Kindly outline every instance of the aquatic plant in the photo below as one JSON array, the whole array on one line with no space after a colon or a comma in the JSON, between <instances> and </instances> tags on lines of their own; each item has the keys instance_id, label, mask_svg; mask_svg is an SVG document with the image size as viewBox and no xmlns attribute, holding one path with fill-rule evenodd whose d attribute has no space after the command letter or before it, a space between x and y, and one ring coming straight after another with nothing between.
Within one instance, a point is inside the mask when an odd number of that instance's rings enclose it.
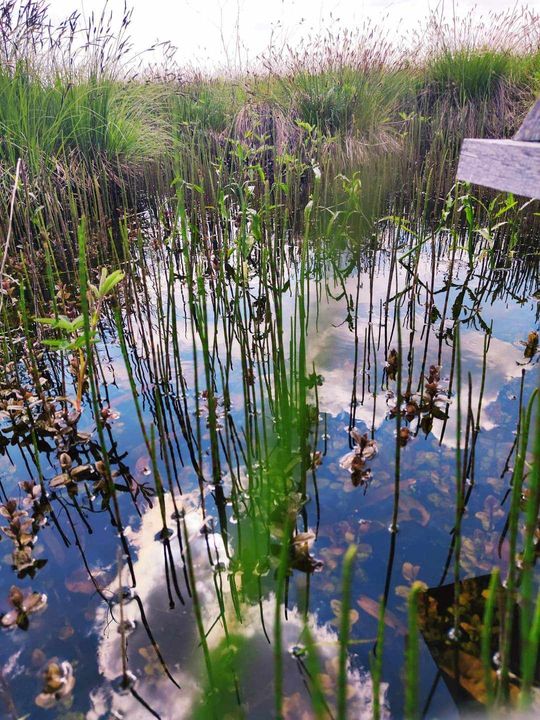
<instances>
[{"instance_id":1,"label":"aquatic plant","mask_svg":"<svg viewBox=\"0 0 540 720\"><path fill-rule=\"evenodd\" d=\"M47 603L47 599L46 595L34 592L23 593L17 586L12 586L10 590L8 599L13 609L5 613L0 616L0 625L5 628L11 628L16 626L24 630L28 629L29 623L29 615L39 612L45 608Z\"/></svg>"},{"instance_id":2,"label":"aquatic plant","mask_svg":"<svg viewBox=\"0 0 540 720\"><path fill-rule=\"evenodd\" d=\"M90 315L89 328L89 339L86 333L84 315L79 315L71 320L64 315L56 315L48 318L44 317L36 318L35 321L59 332L62 338L52 339L44 339L43 344L58 351L71 353L70 365L76 376L77 386L75 402L75 410L80 413L83 392L86 379L86 371L89 360L84 353L88 339L90 343L95 343L97 327L99 323L104 302L124 277L124 273L119 270L115 270L109 273L104 267L100 274L98 286L89 283L90 296L89 311Z\"/></svg>"},{"instance_id":3,"label":"aquatic plant","mask_svg":"<svg viewBox=\"0 0 540 720\"><path fill-rule=\"evenodd\" d=\"M517 44L483 86L453 45L413 64L374 37L374 45L326 41L244 80L170 77L145 76L144 82L99 68L88 101L108 127L71 133L64 117L65 144L25 119L20 132L36 129L36 144L20 157L11 126L3 191L0 363L0 510L2 535L10 550L5 571L33 584L8 591L0 691L12 716L58 706L58 711L142 714L202 718L244 714L327 717L421 715L440 701L439 679L496 713L507 704L533 706L540 619L537 584L538 506L538 263L533 206L511 197L477 197L468 186L445 192L462 127L499 132L482 113L502 106L509 114L507 131L527 101L533 82L529 66L514 85L523 102L510 110L506 93L520 61L533 62L531 47ZM118 93L144 93L174 150L165 162L108 137ZM16 53L3 70L39 109L68 79L36 61L26 65ZM73 664L47 660L61 642ZM421 672L430 651L438 668L433 678ZM47 590L47 623L32 617L43 602ZM46 668L35 709L35 671ZM485 47L465 48L481 68ZM90 88L84 75L65 103ZM101 678L88 701L89 676ZM455 66L433 70L437 58ZM99 162L88 162L88 154L98 148Z\"/></svg>"},{"instance_id":4,"label":"aquatic plant","mask_svg":"<svg viewBox=\"0 0 540 720\"><path fill-rule=\"evenodd\" d=\"M71 664L67 661L58 662L50 661L43 672L44 684L42 691L35 697L35 703L40 707L47 709L53 708L71 694L75 685L75 678Z\"/></svg>"}]
</instances>

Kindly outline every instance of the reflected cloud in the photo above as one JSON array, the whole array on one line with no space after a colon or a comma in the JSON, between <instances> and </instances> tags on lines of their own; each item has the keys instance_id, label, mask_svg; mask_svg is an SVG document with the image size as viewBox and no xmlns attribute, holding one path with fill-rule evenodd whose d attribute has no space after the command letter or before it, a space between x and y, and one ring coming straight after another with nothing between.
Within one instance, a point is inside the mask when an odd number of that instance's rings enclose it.
<instances>
[{"instance_id":1,"label":"reflected cloud","mask_svg":"<svg viewBox=\"0 0 540 720\"><path fill-rule=\"evenodd\" d=\"M324 382L318 391L320 412L326 412L334 417L351 412L354 388L356 383L356 403L355 418L369 428L378 429L384 424L388 411L385 395L384 371L385 367L385 336L388 335L388 352L397 345L397 332L392 330L392 315L385 326L384 308L388 287L387 274L375 275L370 296L368 274L362 274L359 282L356 276L349 277L344 283L345 295L352 299L358 296L357 317L344 322L347 308L344 298L311 304L310 312L313 317L317 313L317 325L324 330L310 334L308 365L313 363L318 373L324 377ZM489 408L497 402L502 387L511 380L521 376L524 349L517 338L509 340L508 324L503 324L500 317L494 328L487 357L481 419L481 429L489 430L497 426L496 412ZM403 321L402 335L404 363L413 358L412 386L414 391L419 383L422 358L426 355L426 373L429 365L438 361L439 343L436 333L438 326L431 328L427 348L424 324L424 306L418 303L414 317L415 333L409 332L410 320ZM461 363L463 368L462 393L462 414L466 412L468 393L466 372L471 372L472 384L471 402L475 414L480 397L484 348L484 333L473 327L463 326L461 332ZM436 439L449 447L456 446L456 401L453 397L450 404L448 420L434 419L432 431ZM452 361L452 344L443 340L441 347L441 372L443 383L447 385ZM420 260L419 273L421 277L429 275L428 259ZM497 310L488 306L484 311L486 323ZM403 271L400 277L399 286L405 285ZM371 336L369 351L365 340ZM370 330L370 305L373 309ZM390 388L395 390L395 383L389 382ZM520 326L515 332L525 332ZM527 322L521 316L520 323Z\"/></svg>"},{"instance_id":2,"label":"reflected cloud","mask_svg":"<svg viewBox=\"0 0 540 720\"><path fill-rule=\"evenodd\" d=\"M200 704L208 679L201 651L193 603L188 594L178 536L170 539L171 554L166 571L164 545L155 539L162 527L160 510L156 507L145 513L139 530L130 533L130 541L137 552L134 570L137 581L134 598L127 598L122 607L126 637L126 669L136 677L132 692L119 693L116 689L123 672L122 638L119 632L120 606L116 603L109 608L104 605L97 612L95 627L99 637L98 661L105 683L92 694L93 709L87 714L87 720L109 717L126 718L151 717L153 712L164 720L179 720L192 717ZM176 504L182 511L189 540L201 616L212 660L216 663L225 641L224 616L230 641L238 655L236 666L243 669L238 681L238 695L251 715L261 713L268 717L273 711L274 635L275 596L270 594L255 605L241 605L239 615L235 612L229 587L225 549L221 535L212 531L212 523L195 504L194 498L175 498ZM312 700L309 692L303 640L305 628L304 616L294 607L282 616L283 674L283 695L288 717L296 718L312 712ZM316 614L308 614L307 625L317 650L328 707L335 707L339 645L337 632L320 622ZM372 687L370 677L349 664L347 670L349 712L352 718L372 717ZM105 590L106 597L117 598L119 588L125 585L128 575L126 569ZM169 495L166 500L167 518L174 514L173 500ZM382 689L382 717L389 717L384 701L386 685ZM162 659L156 654L156 644Z\"/></svg>"}]
</instances>

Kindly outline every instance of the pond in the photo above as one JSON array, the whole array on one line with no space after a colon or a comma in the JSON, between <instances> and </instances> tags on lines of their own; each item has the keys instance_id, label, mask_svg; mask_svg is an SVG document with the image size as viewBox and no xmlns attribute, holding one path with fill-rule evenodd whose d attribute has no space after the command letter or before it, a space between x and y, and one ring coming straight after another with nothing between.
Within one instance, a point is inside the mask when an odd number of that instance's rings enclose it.
<instances>
[{"instance_id":1,"label":"pond","mask_svg":"<svg viewBox=\"0 0 540 720\"><path fill-rule=\"evenodd\" d=\"M506 579L512 554L511 482L525 409L538 384L539 266L533 240L517 252L479 238L472 252L461 234L393 217L376 225L374 235L336 228L318 236L316 221L304 214L310 233L268 223L254 210L202 222L197 233L178 212L178 232L169 232L146 211L127 226L117 250L125 277L107 301L95 303L97 331L90 382L85 378L78 408L77 379L89 348L82 343L61 351L44 343L59 333L43 322L31 333L24 324L4 335L16 358L3 369L1 388L0 480L1 526L0 612L5 613L0 647L2 718L266 718L276 716L276 702L285 718L342 717L344 701L350 717L404 717L410 589L443 591L435 620L420 612L417 702L419 717L456 717L486 697L478 657L483 607L475 601L475 585L459 585L463 607L454 638L451 610L445 617L444 592L453 596L455 580L479 579L481 601L494 567ZM79 314L81 274L65 270L52 306L72 320ZM516 547L525 543L527 494L524 490ZM450 666L440 646L460 652L460 672ZM380 657L379 708L371 675Z\"/></svg>"}]
</instances>

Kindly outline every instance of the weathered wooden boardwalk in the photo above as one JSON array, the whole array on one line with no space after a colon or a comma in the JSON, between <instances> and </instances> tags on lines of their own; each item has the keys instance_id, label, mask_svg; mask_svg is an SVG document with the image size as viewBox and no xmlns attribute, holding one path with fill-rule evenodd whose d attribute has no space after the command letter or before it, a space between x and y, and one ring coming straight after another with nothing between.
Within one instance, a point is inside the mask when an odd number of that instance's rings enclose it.
<instances>
[{"instance_id":1,"label":"weathered wooden boardwalk","mask_svg":"<svg viewBox=\"0 0 540 720\"><path fill-rule=\"evenodd\" d=\"M540 199L540 100L538 100L525 119L522 125L512 140L484 139L475 139L467 138L463 142L457 173L457 179L475 184L482 185L496 190L510 192L530 198Z\"/></svg>"}]
</instances>

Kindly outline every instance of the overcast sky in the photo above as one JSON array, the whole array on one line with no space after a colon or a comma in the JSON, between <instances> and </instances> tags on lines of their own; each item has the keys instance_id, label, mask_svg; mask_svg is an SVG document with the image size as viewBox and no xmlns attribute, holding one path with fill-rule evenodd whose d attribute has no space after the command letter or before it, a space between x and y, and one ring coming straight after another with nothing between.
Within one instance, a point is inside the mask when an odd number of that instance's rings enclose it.
<instances>
[{"instance_id":1,"label":"overcast sky","mask_svg":"<svg viewBox=\"0 0 540 720\"><path fill-rule=\"evenodd\" d=\"M291 0L132 0L127 4L134 8L132 35L136 49L142 50L157 40L168 40L178 47L178 61L201 66L214 67L233 62L237 53L236 37L240 38L243 62L251 60L267 46L272 36L293 43L302 37L330 26L350 28L361 26L366 18L383 21L391 33L399 33L418 24L429 11L443 6L443 11L452 14L453 0ZM50 0L51 14L56 18L64 17L77 8L86 14L103 8L103 0ZM501 0L456 0L457 13L470 14L475 7L478 14L504 10L523 4ZM120 14L123 7L123 0L109 0L108 6ZM540 12L540 0L531 0L525 4L529 8Z\"/></svg>"}]
</instances>

